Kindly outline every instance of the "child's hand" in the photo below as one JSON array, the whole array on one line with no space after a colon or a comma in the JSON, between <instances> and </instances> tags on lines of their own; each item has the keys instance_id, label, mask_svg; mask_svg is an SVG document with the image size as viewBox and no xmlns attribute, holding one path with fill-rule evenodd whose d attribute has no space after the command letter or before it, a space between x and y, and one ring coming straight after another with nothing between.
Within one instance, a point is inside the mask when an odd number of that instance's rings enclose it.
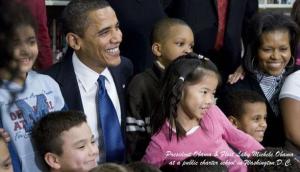
<instances>
[{"instance_id":1,"label":"child's hand","mask_svg":"<svg viewBox=\"0 0 300 172\"><path fill-rule=\"evenodd\" d=\"M10 137L8 133L2 128L0 128L0 137L4 138L5 142L9 142L10 141Z\"/></svg>"},{"instance_id":2,"label":"child's hand","mask_svg":"<svg viewBox=\"0 0 300 172\"><path fill-rule=\"evenodd\" d=\"M241 64L235 71L234 73L229 75L227 82L231 84L233 84L240 80L243 80L245 75L245 72Z\"/></svg>"}]
</instances>

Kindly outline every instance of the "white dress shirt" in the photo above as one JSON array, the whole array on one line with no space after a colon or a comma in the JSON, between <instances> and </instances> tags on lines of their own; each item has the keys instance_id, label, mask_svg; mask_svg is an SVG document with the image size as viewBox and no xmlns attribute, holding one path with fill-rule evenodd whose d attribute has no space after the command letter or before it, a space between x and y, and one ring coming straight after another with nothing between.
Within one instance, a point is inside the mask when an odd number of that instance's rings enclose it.
<instances>
[{"instance_id":1,"label":"white dress shirt","mask_svg":"<svg viewBox=\"0 0 300 172\"><path fill-rule=\"evenodd\" d=\"M105 84L108 94L116 110L117 115L120 123L121 123L121 113L120 104L115 84L112 76L107 67L99 74L91 69L87 66L81 62L75 53L73 53L72 60L73 65L81 97L83 108L86 115L88 124L90 127L97 143L98 144L99 137L98 126L97 98L98 84L97 80L100 75L104 75L106 77Z\"/></svg>"}]
</instances>

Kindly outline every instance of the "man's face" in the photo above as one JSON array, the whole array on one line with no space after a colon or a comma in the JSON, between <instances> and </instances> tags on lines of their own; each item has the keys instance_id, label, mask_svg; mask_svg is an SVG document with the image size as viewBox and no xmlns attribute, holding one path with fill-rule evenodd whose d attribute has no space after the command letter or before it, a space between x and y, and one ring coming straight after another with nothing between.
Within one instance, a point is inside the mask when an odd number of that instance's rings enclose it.
<instances>
[{"instance_id":1,"label":"man's face","mask_svg":"<svg viewBox=\"0 0 300 172\"><path fill-rule=\"evenodd\" d=\"M72 128L68 130L63 132L60 136L63 142L62 148L63 152L59 157L58 155L58 159L60 166L60 167L59 171L64 172L70 171L77 172L87 172L98 165L96 161L99 154L99 151L96 143L95 142L94 137L92 134L91 130L87 124L88 123L83 123L78 126L72 127Z\"/></svg>"},{"instance_id":2,"label":"man's face","mask_svg":"<svg viewBox=\"0 0 300 172\"><path fill-rule=\"evenodd\" d=\"M119 28L118 20L114 11L111 7L104 7L106 8L99 9L89 12L87 20L87 25L85 28L84 34L79 38L80 48L76 53L79 58L82 62L93 70L99 73L106 67L115 66L119 65L121 60L120 59L120 53L119 46L122 40L122 33Z\"/></svg>"}]
</instances>

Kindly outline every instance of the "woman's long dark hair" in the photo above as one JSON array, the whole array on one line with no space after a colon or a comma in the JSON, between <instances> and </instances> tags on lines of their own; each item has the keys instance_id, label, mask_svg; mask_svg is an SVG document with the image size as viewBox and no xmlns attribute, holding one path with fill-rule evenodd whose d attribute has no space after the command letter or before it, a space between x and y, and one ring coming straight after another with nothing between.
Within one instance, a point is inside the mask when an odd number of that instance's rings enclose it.
<instances>
[{"instance_id":1,"label":"woman's long dark hair","mask_svg":"<svg viewBox=\"0 0 300 172\"><path fill-rule=\"evenodd\" d=\"M219 81L221 80L217 67L207 58L200 58L193 53L186 55L180 57L171 63L168 67L164 76L163 81L162 89L160 95L160 100L157 107L151 116L150 120L150 124L153 134L159 132L167 119L171 126L169 132L169 140L172 136L172 128L175 128L177 137L178 138L185 135L185 131L180 124L176 121L177 111L177 106L180 101L182 94L183 88L186 83L195 83L199 81L209 72L215 73Z\"/></svg>"}]
</instances>

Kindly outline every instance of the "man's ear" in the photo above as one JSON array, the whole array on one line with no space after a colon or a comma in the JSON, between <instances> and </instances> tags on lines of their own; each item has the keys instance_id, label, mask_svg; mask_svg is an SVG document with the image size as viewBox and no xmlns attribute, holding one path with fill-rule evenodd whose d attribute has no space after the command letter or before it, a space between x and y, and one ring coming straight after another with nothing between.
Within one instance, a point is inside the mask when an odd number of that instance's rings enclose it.
<instances>
[{"instance_id":1,"label":"man's ear","mask_svg":"<svg viewBox=\"0 0 300 172\"><path fill-rule=\"evenodd\" d=\"M57 169L56 170L61 168L61 164L60 163L59 158L56 154L48 152L47 152L44 157L45 162L53 169Z\"/></svg>"},{"instance_id":2,"label":"man's ear","mask_svg":"<svg viewBox=\"0 0 300 172\"><path fill-rule=\"evenodd\" d=\"M231 123L237 128L240 128L240 126L239 122L237 118L231 115L228 117L228 118Z\"/></svg>"},{"instance_id":3,"label":"man's ear","mask_svg":"<svg viewBox=\"0 0 300 172\"><path fill-rule=\"evenodd\" d=\"M80 48L80 37L76 34L72 33L68 32L70 33L67 33L66 38L66 40L69 46L75 50L79 50Z\"/></svg>"},{"instance_id":4,"label":"man's ear","mask_svg":"<svg viewBox=\"0 0 300 172\"><path fill-rule=\"evenodd\" d=\"M153 43L152 46L152 52L156 57L160 57L161 55L161 45L158 43Z\"/></svg>"}]
</instances>

